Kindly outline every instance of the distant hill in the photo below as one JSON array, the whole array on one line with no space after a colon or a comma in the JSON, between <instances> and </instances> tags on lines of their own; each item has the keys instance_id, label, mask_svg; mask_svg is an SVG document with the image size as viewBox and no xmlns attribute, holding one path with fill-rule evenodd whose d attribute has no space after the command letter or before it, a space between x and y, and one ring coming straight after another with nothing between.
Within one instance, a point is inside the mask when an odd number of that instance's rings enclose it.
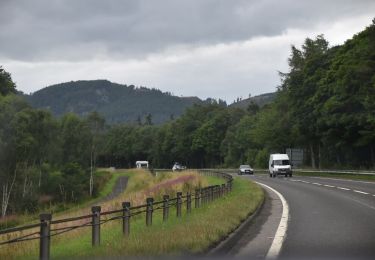
<instances>
[{"instance_id":1,"label":"distant hill","mask_svg":"<svg viewBox=\"0 0 375 260\"><path fill-rule=\"evenodd\" d=\"M255 103L260 107L272 102L275 98L276 96L276 92L272 92L274 93L267 93L252 97L235 102L229 105L231 107L246 109L250 103L251 102L253 101Z\"/></svg>"},{"instance_id":2,"label":"distant hill","mask_svg":"<svg viewBox=\"0 0 375 260\"><path fill-rule=\"evenodd\" d=\"M83 116L92 111L96 111L106 118L107 123L132 122L136 122L139 118L143 121L148 114L151 114L153 123L158 124L179 116L189 107L196 103L205 103L197 97L181 97L173 96L169 93L165 93L157 89L150 89L143 87L130 86L118 84L105 80L93 80L91 81L73 81L50 86L40 90L30 95L25 95L32 107L49 109L54 115L60 116L68 112L73 112L79 115Z\"/></svg>"}]
</instances>

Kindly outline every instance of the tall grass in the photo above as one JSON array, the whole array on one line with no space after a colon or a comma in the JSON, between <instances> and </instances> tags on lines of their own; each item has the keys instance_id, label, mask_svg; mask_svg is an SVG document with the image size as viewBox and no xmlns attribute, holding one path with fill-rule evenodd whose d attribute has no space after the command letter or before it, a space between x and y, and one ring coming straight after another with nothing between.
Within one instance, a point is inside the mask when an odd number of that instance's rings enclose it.
<instances>
[{"instance_id":1,"label":"tall grass","mask_svg":"<svg viewBox=\"0 0 375 260\"><path fill-rule=\"evenodd\" d=\"M254 211L263 199L263 192L258 186L246 180L240 179L235 179L233 192L227 196L219 199L210 204L198 209L193 209L191 214L187 214L185 210L181 219L176 218L174 209L171 210L170 217L167 222L163 223L162 220L161 212L155 212L152 227L146 227L144 217L135 220L131 222L131 235L127 238L122 236L121 229L121 222L113 223L102 229L102 243L100 247L92 248L90 242L91 237L88 233L79 240L71 241L63 245L52 247L52 254L57 257L68 258L72 256L155 256L172 255L199 254L204 252L211 246L219 241L229 233L245 219L250 213Z\"/></svg>"},{"instance_id":2,"label":"tall grass","mask_svg":"<svg viewBox=\"0 0 375 260\"><path fill-rule=\"evenodd\" d=\"M122 201L131 201L132 205L144 204L146 197L151 196L160 196L168 191L179 190L187 191L200 186L206 186L207 182L203 177L193 172L188 172L181 174L164 174L155 178L148 172L141 170L133 170L122 173L129 176L128 186L124 193L115 199L101 204L103 211L111 210L121 208ZM38 240L26 242L17 243L10 245L1 246L0 255L0 259L24 258L28 256L32 258L37 258L38 250ZM81 244L85 237L90 237L90 228L84 228L75 230L60 236L52 237L52 245L61 248L65 251L65 245L75 241ZM59 219L89 214L91 209L88 205L78 209L58 214L54 219ZM75 224L73 225L83 224L90 221L91 219L77 221L74 223L53 225L53 228L60 228ZM0 237L0 241L8 240L17 236L21 235L21 232L9 235ZM115 223L107 223L108 228ZM29 233L37 231L37 230L26 231ZM92 246L89 240L88 245ZM72 246L74 250L74 243Z\"/></svg>"},{"instance_id":3,"label":"tall grass","mask_svg":"<svg viewBox=\"0 0 375 260\"><path fill-rule=\"evenodd\" d=\"M170 217L167 222L163 223L160 211L155 211L153 217L153 224L150 228L145 226L145 219L144 214L137 218L132 218L131 223L131 235L127 238L122 235L121 226L121 221L115 221L109 222L101 226L101 246L94 248L91 245L91 233L89 228L74 235L57 237L52 237L51 257L59 259L68 259L73 257L86 256L84 257L99 256L107 257L114 256L155 256L172 255L199 254L203 253L211 246L219 241L228 234L246 218L250 213L254 212L258 205L263 199L263 192L258 186L248 180L240 179L235 179L233 185L233 190L230 194L202 207L198 209L193 208L191 214L187 214L184 206L183 215L181 219L176 218L175 208L170 208ZM37 259L37 251L35 247L28 255L22 254L17 256L21 259ZM135 188L138 184L132 183L131 187ZM151 187L144 182L145 187L149 188Z\"/></svg>"}]
</instances>

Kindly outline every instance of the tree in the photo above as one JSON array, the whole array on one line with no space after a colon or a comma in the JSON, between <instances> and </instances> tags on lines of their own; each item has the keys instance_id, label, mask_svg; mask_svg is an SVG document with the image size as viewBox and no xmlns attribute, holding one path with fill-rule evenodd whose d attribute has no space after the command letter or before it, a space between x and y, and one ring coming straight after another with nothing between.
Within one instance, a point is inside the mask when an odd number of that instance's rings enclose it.
<instances>
[{"instance_id":1,"label":"tree","mask_svg":"<svg viewBox=\"0 0 375 260\"><path fill-rule=\"evenodd\" d=\"M80 165L84 166L84 168L89 166L90 159L91 141L91 136L90 129L86 123L76 115L71 113L67 113L61 120L60 127L60 133L62 154L61 163L64 164L74 162L78 163Z\"/></svg>"},{"instance_id":2,"label":"tree","mask_svg":"<svg viewBox=\"0 0 375 260\"><path fill-rule=\"evenodd\" d=\"M149 126L153 124L152 121L152 115L149 113L148 113L145 118L145 125L149 125Z\"/></svg>"},{"instance_id":3,"label":"tree","mask_svg":"<svg viewBox=\"0 0 375 260\"><path fill-rule=\"evenodd\" d=\"M246 110L252 115L255 115L259 110L259 106L253 101L251 101L248 106Z\"/></svg>"},{"instance_id":4,"label":"tree","mask_svg":"<svg viewBox=\"0 0 375 260\"><path fill-rule=\"evenodd\" d=\"M0 188L2 193L1 206L1 215L5 216L9 207L11 196L16 188L20 173L19 174L20 167L19 160L23 158L18 153L16 140L14 118L17 113L29 107L22 98L14 95L10 95L4 96L0 95L0 184Z\"/></svg>"},{"instance_id":5,"label":"tree","mask_svg":"<svg viewBox=\"0 0 375 260\"><path fill-rule=\"evenodd\" d=\"M94 182L94 170L96 167L97 150L100 142L100 136L103 132L105 123L105 119L100 116L97 112L92 112L87 116L86 121L90 130L91 134L90 156L90 170L89 191L90 196L91 198L93 194Z\"/></svg>"},{"instance_id":6,"label":"tree","mask_svg":"<svg viewBox=\"0 0 375 260\"><path fill-rule=\"evenodd\" d=\"M318 111L314 102L314 97L319 85L320 81L324 76L329 64L327 53L328 51L328 42L324 39L323 35L319 35L314 39L307 38L302 46L302 52L292 45L292 53L289 59L290 72L283 74L281 89L285 89L288 94L288 99L291 104L291 109L296 127L304 145L308 144L310 150L312 167L316 168L316 146L320 152L321 141L321 137L316 126L316 122L319 117Z\"/></svg>"},{"instance_id":7,"label":"tree","mask_svg":"<svg viewBox=\"0 0 375 260\"><path fill-rule=\"evenodd\" d=\"M12 81L11 74L7 72L0 66L0 95L5 96L12 93L16 93L16 86L14 82Z\"/></svg>"}]
</instances>

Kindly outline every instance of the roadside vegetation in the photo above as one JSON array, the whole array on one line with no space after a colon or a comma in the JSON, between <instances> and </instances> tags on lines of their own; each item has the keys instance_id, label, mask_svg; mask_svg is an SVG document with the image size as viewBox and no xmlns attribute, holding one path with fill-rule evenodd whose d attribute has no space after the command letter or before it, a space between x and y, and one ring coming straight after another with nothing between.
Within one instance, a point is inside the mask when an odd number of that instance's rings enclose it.
<instances>
[{"instance_id":1,"label":"roadside vegetation","mask_svg":"<svg viewBox=\"0 0 375 260\"><path fill-rule=\"evenodd\" d=\"M187 215L184 204L182 218L177 220L174 207L170 208L169 220L163 224L162 217L162 211L155 211L153 215L153 223L152 227L146 227L144 213L131 219L130 237L123 237L121 221L116 220L101 225L101 246L92 249L91 242L91 227L69 232L57 237L52 237L51 258L65 258L85 256L142 256L196 254L205 252L208 248L222 239L228 234L259 206L263 199L263 192L258 186L247 180L236 178L233 184L233 191L226 196L198 209L193 208L191 214ZM102 210L118 209L123 201L131 201L133 205L144 204L146 197L150 196L160 200L163 194L168 193L175 198L176 191L193 192L195 188L223 182L222 178L204 177L194 172L174 173L164 173L152 178L149 173L137 170L126 171L130 178L126 191L118 198L102 204ZM38 254L38 242L26 242L19 244L10 245L0 252L0 258L9 259L36 259ZM72 213L62 215L57 218L88 214L89 208Z\"/></svg>"}]
</instances>

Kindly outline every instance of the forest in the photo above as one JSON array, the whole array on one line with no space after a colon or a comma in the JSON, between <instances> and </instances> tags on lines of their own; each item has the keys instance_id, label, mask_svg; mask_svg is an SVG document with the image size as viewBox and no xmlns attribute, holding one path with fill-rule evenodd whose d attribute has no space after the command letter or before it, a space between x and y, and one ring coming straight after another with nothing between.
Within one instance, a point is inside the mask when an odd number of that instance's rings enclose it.
<instances>
[{"instance_id":1,"label":"forest","mask_svg":"<svg viewBox=\"0 0 375 260\"><path fill-rule=\"evenodd\" d=\"M155 125L150 116L141 122L108 125L101 115L94 111L83 117L69 113L57 118L46 110L32 108L18 92L9 72L0 66L0 154L1 212L2 216L28 211L36 211L40 205L50 203L73 202L95 196L107 176L94 170L99 167L134 167L135 160L149 160L153 168L170 168L176 160L190 168L235 167L245 162L257 168L266 168L269 153L281 152L290 147L305 149L305 166L315 168L375 169L375 18L371 25L340 46L331 47L323 35L306 39L301 47L292 46L288 62L290 71L280 72L281 82L273 102L262 107L251 102L246 109L231 107L215 100L190 107L179 117L162 124Z\"/></svg>"}]
</instances>

